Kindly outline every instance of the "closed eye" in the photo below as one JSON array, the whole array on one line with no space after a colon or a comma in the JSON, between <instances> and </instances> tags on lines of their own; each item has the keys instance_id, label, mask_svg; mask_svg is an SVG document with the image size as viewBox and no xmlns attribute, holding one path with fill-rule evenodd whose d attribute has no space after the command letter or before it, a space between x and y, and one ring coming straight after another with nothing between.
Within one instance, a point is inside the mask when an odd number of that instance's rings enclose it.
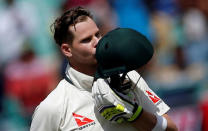
<instances>
[{"instance_id":1,"label":"closed eye","mask_svg":"<svg viewBox=\"0 0 208 131\"><path fill-rule=\"evenodd\" d=\"M81 43L87 43L91 41L92 37L88 37L82 40L81 39Z\"/></svg>"}]
</instances>

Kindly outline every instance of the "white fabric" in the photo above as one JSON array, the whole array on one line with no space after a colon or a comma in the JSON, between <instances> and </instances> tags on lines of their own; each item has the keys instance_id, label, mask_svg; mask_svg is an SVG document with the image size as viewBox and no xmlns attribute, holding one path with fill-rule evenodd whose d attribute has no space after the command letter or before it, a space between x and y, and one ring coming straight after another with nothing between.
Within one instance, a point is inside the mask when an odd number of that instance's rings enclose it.
<instances>
[{"instance_id":1,"label":"white fabric","mask_svg":"<svg viewBox=\"0 0 208 131\"><path fill-rule=\"evenodd\" d=\"M153 131L165 131L167 127L167 122L166 118L165 118L162 116L160 116L156 115L157 119L157 122L155 126L152 130Z\"/></svg>"},{"instance_id":2,"label":"white fabric","mask_svg":"<svg viewBox=\"0 0 208 131\"><path fill-rule=\"evenodd\" d=\"M118 124L113 124L103 118L100 114L95 107L92 96L92 88L93 78L77 71L72 68L68 67L67 70L67 75L72 81L75 85L71 85L71 84L65 80L60 81L58 85L48 96L36 109L34 113L30 131L75 131L79 130L86 131L113 131L117 130L122 131L136 131L136 129L132 127L132 125L128 123ZM154 104L149 98L145 92L145 90L150 90L143 79L141 79L138 84L139 86L135 89L139 91L138 92L137 96L143 107L144 108L153 113L156 113L161 115L167 112L170 108L162 101L158 102ZM83 116L78 118L84 122L85 118L89 118L92 122L79 126L76 121L78 117L73 116L73 113ZM129 76L134 77L135 74L138 77L138 73L137 75L134 70ZM143 102L141 101L146 100Z\"/></svg>"},{"instance_id":3,"label":"white fabric","mask_svg":"<svg viewBox=\"0 0 208 131\"><path fill-rule=\"evenodd\" d=\"M115 93L109 86L107 82L103 79L97 79L94 83L92 89L92 94L95 101L95 105L96 105L99 111L103 108L107 107L108 106L113 106L111 105L117 106L119 104L125 107L124 112L128 113L123 117L130 118L133 114L134 107L133 102L134 104L133 98L136 98L132 96L133 94L134 96L133 92L131 96L128 95L126 95L123 97L133 103L131 104L123 100L116 94ZM119 96L124 96L121 93L117 92L115 92L121 95Z\"/></svg>"},{"instance_id":4,"label":"white fabric","mask_svg":"<svg viewBox=\"0 0 208 131\"><path fill-rule=\"evenodd\" d=\"M130 78L133 82L133 83L137 83L137 85L134 92L136 93L137 99L144 110L160 116L164 114L170 109L168 105L163 102L149 87L143 78L135 71L130 71L132 72L127 73ZM156 99L157 97L157 100L153 102L154 101L151 99ZM137 80L139 79L139 81ZM137 82L138 81L138 84Z\"/></svg>"}]
</instances>

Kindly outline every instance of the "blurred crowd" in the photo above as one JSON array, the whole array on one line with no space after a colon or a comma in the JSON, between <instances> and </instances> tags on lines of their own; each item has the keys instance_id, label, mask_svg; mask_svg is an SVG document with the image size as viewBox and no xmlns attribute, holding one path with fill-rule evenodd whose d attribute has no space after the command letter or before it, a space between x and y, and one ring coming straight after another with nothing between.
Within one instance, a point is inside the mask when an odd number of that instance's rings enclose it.
<instances>
[{"instance_id":1,"label":"blurred crowd","mask_svg":"<svg viewBox=\"0 0 208 131\"><path fill-rule=\"evenodd\" d=\"M36 106L54 89L59 81L62 77L67 63L65 58L61 54L58 47L53 39L53 31L50 27L57 16L68 9L72 7L80 5L89 9L93 13L94 18L100 29L103 35L114 28L121 27L125 27L134 29L142 33L150 40L153 45L155 50L153 58L146 66L141 73L149 85L171 108L170 115L177 125L180 131L208 131L208 67L208 1L206 0L111 0L16 0L2 0L0 3L0 96L0 130L7 131L25 131L29 130L31 119Z\"/></svg>"}]
</instances>

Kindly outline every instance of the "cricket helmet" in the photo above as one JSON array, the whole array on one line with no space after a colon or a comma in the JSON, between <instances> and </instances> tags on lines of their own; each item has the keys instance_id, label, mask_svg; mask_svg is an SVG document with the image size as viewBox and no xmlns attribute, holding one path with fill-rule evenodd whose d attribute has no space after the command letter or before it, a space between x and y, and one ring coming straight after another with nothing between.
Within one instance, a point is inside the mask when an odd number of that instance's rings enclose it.
<instances>
[{"instance_id":1,"label":"cricket helmet","mask_svg":"<svg viewBox=\"0 0 208 131\"><path fill-rule=\"evenodd\" d=\"M146 64L152 57L154 52L153 47L149 40L143 35L137 31L129 28L118 28L109 32L100 39L96 48L96 52L95 56L98 63L98 68L96 73L97 77L107 78L108 77L112 75L117 74L128 72L132 70L137 69L142 66Z\"/></svg>"}]
</instances>

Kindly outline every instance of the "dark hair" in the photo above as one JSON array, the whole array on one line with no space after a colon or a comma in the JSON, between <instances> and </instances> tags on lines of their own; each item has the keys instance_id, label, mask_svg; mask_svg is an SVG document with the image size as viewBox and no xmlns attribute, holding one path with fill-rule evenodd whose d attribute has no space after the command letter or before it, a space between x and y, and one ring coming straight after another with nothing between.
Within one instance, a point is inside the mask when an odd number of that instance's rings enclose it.
<instances>
[{"instance_id":1,"label":"dark hair","mask_svg":"<svg viewBox=\"0 0 208 131\"><path fill-rule=\"evenodd\" d=\"M57 44L61 46L62 43L64 42L68 43L72 43L74 38L74 37L73 33L69 30L69 26L73 25L76 31L75 24L82 22L86 20L88 16L89 17L92 18L92 16L88 10L83 8L84 7L77 6L79 7L72 8L62 14L63 15L55 20L55 22L50 26L53 27L54 37L55 40Z\"/></svg>"}]
</instances>

